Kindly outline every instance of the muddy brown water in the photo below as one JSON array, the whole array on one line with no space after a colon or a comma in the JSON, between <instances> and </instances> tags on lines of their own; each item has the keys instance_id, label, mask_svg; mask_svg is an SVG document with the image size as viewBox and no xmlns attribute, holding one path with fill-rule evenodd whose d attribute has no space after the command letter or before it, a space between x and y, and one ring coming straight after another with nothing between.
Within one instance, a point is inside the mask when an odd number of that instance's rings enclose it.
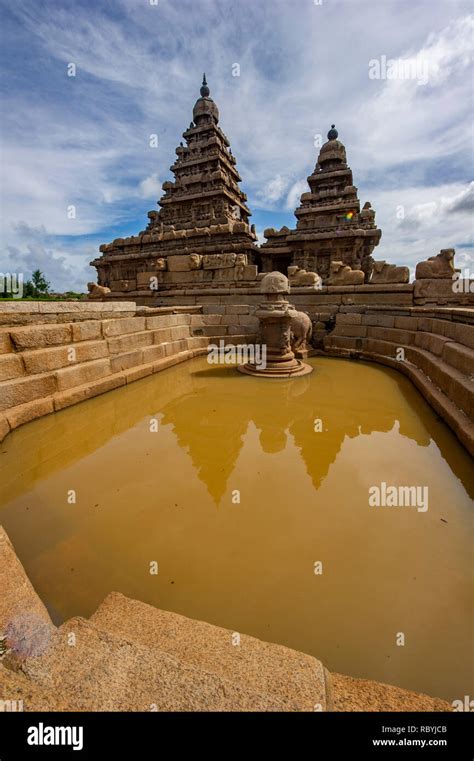
<instances>
[{"instance_id":1,"label":"muddy brown water","mask_svg":"<svg viewBox=\"0 0 474 761\"><path fill-rule=\"evenodd\" d=\"M404 375L377 366L325 358L312 359L314 374L290 381L273 381L242 376L232 367L214 367L201 357L17 429L0 446L1 525L6 529L29 576L57 624L74 615L90 616L107 594L113 590L166 609L314 654L332 671L382 681L454 700L474 693L469 646L472 638L472 460ZM384 483L395 487L418 486L428 498L417 506L377 507L369 505L369 490Z\"/></svg>"}]
</instances>

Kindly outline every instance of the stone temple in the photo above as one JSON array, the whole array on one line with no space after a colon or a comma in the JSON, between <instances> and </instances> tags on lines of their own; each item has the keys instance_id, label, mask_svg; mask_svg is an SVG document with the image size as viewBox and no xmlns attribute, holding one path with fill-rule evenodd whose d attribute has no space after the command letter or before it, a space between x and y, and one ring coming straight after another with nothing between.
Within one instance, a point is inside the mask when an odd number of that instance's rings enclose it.
<instances>
[{"instance_id":1,"label":"stone temple","mask_svg":"<svg viewBox=\"0 0 474 761\"><path fill-rule=\"evenodd\" d=\"M302 194L299 207L294 211L298 221L294 231L284 227L279 232L271 228L265 231L266 242L261 249L262 268L266 273L276 269L285 273L291 264L303 269L316 272L325 280L330 276L330 262L340 261L354 269L363 269L365 282L369 281L373 266L372 251L381 239L381 230L375 226L375 213L368 201L361 210L356 188L353 184L352 172L347 163L345 146L338 140L338 133L333 124L327 142L322 146L314 172L307 178L310 190Z\"/></svg>"},{"instance_id":2,"label":"stone temple","mask_svg":"<svg viewBox=\"0 0 474 761\"><path fill-rule=\"evenodd\" d=\"M262 273L277 271L289 276L294 285L315 285L315 278L305 281L304 273L317 273L325 284L332 274L331 263L337 262L363 273L362 282L369 282L373 268L372 251L380 240L381 232L375 225L375 214L369 202L361 209L344 145L338 140L338 132L333 126L328 134L328 141L322 146L314 172L308 178L310 191L302 194L300 205L295 212L297 219L296 229L265 230L266 241L261 247L256 244L255 226L248 223L251 213L246 203L247 197L239 188L240 178L228 139L219 126L219 110L212 98L204 75L200 96L193 107L193 120L183 134L186 144L181 143L176 149L177 160L170 168L175 179L163 183L164 194L159 201L160 210L148 212L149 225L136 236L117 239L100 247L101 257L91 263L98 270L98 285L109 289L114 296L133 294L143 304L157 304L157 297L173 298L223 287L238 294L243 288L257 291ZM303 279L299 284L296 275L303 275Z\"/></svg>"},{"instance_id":3,"label":"stone temple","mask_svg":"<svg viewBox=\"0 0 474 761\"><path fill-rule=\"evenodd\" d=\"M257 254L255 227L249 225L250 211L246 204L246 196L239 187L240 178L228 139L219 126L219 110L212 98L204 75L200 96L193 107L193 120L183 134L186 144L181 143L176 149L177 159L170 168L176 179L163 183L164 194L159 202L160 210L148 212L149 222L147 228L136 236L124 239L120 238L100 247L103 256L91 263L97 268L99 285L110 288L112 292L128 293L138 291L153 296L158 291L176 291L189 288L255 281L257 274L256 258Z\"/></svg>"}]
</instances>

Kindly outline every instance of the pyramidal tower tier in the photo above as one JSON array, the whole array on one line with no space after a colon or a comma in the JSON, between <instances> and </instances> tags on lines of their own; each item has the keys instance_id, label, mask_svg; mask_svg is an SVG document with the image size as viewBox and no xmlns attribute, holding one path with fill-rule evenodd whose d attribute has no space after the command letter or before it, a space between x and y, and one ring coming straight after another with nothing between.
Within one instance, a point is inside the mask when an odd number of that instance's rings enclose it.
<instances>
[{"instance_id":1,"label":"pyramidal tower tier","mask_svg":"<svg viewBox=\"0 0 474 761\"><path fill-rule=\"evenodd\" d=\"M97 268L99 285L109 287L113 293L134 293L138 296L154 297L159 292L186 289L256 284L257 268L255 262L257 250L255 227L249 225L250 211L246 204L247 197L239 188L240 178L228 139L219 126L219 110L212 98L204 75L199 97L193 109L193 120L183 135L184 141L176 149L176 160L170 168L175 180L162 183L164 194L158 202L160 209L148 212L149 223L146 229L135 236L117 239L100 247L102 255L90 263Z\"/></svg>"},{"instance_id":2,"label":"pyramidal tower tier","mask_svg":"<svg viewBox=\"0 0 474 761\"><path fill-rule=\"evenodd\" d=\"M310 191L302 194L299 207L294 211L297 219L296 229L282 228L279 232L271 228L264 231L267 242L261 246L262 267L264 271L280 270L285 272L289 265L296 265L303 269L316 272L325 280L329 275L331 261L340 261L356 269L363 269L367 282L373 269L372 251L381 239L381 230L375 226L375 213L368 201L361 210L356 188L353 183L352 171L347 163L345 146L338 140L338 133L333 124L328 133L328 140L321 148L315 169L307 179Z\"/></svg>"}]
</instances>

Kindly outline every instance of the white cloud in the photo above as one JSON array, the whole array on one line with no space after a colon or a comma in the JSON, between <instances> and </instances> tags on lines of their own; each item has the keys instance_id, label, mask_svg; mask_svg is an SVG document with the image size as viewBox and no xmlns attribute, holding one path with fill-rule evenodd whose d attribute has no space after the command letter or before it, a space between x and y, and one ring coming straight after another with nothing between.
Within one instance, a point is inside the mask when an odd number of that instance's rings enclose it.
<instances>
[{"instance_id":1,"label":"white cloud","mask_svg":"<svg viewBox=\"0 0 474 761\"><path fill-rule=\"evenodd\" d=\"M161 196L162 192L161 184L156 173L154 173L143 180L140 184L140 196L143 198L156 200Z\"/></svg>"},{"instance_id":2,"label":"white cloud","mask_svg":"<svg viewBox=\"0 0 474 761\"><path fill-rule=\"evenodd\" d=\"M266 183L261 191L259 189L256 193L256 197L259 201L259 205L263 208L272 207L283 195L288 183L279 173L277 176L267 182Z\"/></svg>"},{"instance_id":3,"label":"white cloud","mask_svg":"<svg viewBox=\"0 0 474 761\"><path fill-rule=\"evenodd\" d=\"M302 193L309 191L309 187L306 180L299 180L294 183L288 193L285 206L287 210L293 210L301 204L299 204Z\"/></svg>"}]
</instances>

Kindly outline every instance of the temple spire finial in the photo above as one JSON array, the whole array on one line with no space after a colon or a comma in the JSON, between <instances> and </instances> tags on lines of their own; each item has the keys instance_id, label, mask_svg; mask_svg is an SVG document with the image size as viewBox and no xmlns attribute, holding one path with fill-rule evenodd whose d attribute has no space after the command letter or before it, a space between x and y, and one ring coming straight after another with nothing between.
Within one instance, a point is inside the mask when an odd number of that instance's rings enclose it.
<instances>
[{"instance_id":1,"label":"temple spire finial","mask_svg":"<svg viewBox=\"0 0 474 761\"><path fill-rule=\"evenodd\" d=\"M332 124L327 136L329 140L333 140L337 139L338 135L338 132L336 128L335 130L335 126L336 125Z\"/></svg>"},{"instance_id":2,"label":"temple spire finial","mask_svg":"<svg viewBox=\"0 0 474 761\"><path fill-rule=\"evenodd\" d=\"M201 97L209 97L210 93L209 86L208 88L205 72L203 75L202 87L201 85L200 91Z\"/></svg>"}]
</instances>

